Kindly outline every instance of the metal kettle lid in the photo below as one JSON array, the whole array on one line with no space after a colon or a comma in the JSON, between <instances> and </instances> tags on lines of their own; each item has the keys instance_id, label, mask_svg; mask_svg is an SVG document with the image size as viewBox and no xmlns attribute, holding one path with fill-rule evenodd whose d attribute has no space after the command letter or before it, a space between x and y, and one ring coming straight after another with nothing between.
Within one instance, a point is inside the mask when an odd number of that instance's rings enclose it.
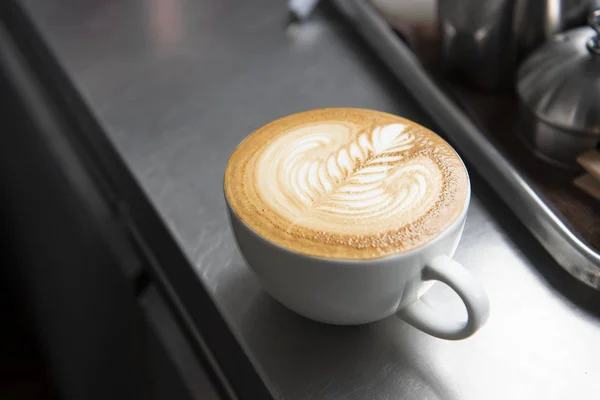
<instances>
[{"instance_id":1,"label":"metal kettle lid","mask_svg":"<svg viewBox=\"0 0 600 400\"><path fill-rule=\"evenodd\" d=\"M525 60L518 73L517 91L523 104L527 107L541 120L574 133L600 136L600 8L589 16L589 27L577 28L558 35L537 50Z\"/></svg>"}]
</instances>

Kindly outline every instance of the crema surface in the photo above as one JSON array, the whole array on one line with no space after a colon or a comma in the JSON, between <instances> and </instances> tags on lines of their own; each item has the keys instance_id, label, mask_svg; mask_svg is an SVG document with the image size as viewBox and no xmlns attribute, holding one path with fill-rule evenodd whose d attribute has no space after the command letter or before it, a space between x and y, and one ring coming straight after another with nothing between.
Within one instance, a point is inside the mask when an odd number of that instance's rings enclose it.
<instances>
[{"instance_id":1,"label":"crema surface","mask_svg":"<svg viewBox=\"0 0 600 400\"><path fill-rule=\"evenodd\" d=\"M225 175L225 192L230 205L243 222L260 235L277 244L294 251L313 256L346 259L372 259L405 252L428 243L450 226L463 212L470 191L466 169L455 151L440 137L418 124L393 115L369 110L337 108L307 111L279 119L257 130L239 145L230 158Z\"/></svg>"}]
</instances>

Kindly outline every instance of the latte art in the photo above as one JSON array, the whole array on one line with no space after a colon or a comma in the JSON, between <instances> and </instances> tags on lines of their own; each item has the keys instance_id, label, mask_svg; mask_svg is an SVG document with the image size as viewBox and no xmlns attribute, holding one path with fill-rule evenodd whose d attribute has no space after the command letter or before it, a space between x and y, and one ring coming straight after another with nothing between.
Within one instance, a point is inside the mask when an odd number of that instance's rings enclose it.
<instances>
[{"instance_id":1,"label":"latte art","mask_svg":"<svg viewBox=\"0 0 600 400\"><path fill-rule=\"evenodd\" d=\"M405 162L406 151L415 147L415 135L407 125L397 123L375 127L356 135L351 125L314 123L291 131L275 140L261 156L257 163L256 173L259 178L258 192L268 205L291 223L290 230L296 225L321 231L325 230L339 234L361 234L383 228L382 223L391 228L401 226L419 217L430 208L439 195L441 187L441 174L437 165L427 157L419 156Z\"/></svg>"},{"instance_id":2,"label":"latte art","mask_svg":"<svg viewBox=\"0 0 600 400\"><path fill-rule=\"evenodd\" d=\"M325 109L293 115L274 122L260 129L243 142L233 154L227 169L225 180L226 195L234 210L248 226L271 241L293 250L317 256L345 258L372 258L403 252L426 243L457 219L463 210L468 192L468 179L462 163L454 151L438 136L416 124L398 117L372 111L351 109Z\"/></svg>"}]
</instances>

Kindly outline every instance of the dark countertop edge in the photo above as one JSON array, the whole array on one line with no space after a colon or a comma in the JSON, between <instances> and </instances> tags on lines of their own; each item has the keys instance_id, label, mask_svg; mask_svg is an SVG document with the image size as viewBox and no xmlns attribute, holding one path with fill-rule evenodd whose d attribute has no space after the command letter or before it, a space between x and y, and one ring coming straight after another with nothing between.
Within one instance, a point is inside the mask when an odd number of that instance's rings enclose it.
<instances>
[{"instance_id":1,"label":"dark countertop edge","mask_svg":"<svg viewBox=\"0 0 600 400\"><path fill-rule=\"evenodd\" d=\"M141 187L118 153L99 123L44 41L26 12L13 0L0 4L1 20L11 34L13 40L25 57L55 114L68 128L66 134L94 178L119 223L128 231L133 246L144 255L150 277L159 286L196 354L208 366L213 382L223 396L233 392L237 398L269 399L273 397L236 338L207 290L194 272L192 266L170 233Z\"/></svg>"}]
</instances>

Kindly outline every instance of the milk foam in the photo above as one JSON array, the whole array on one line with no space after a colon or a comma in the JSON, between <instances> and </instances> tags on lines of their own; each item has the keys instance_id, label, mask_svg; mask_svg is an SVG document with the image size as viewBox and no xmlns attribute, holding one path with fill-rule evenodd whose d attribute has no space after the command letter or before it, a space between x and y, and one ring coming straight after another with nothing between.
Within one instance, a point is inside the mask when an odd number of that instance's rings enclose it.
<instances>
[{"instance_id":1,"label":"milk foam","mask_svg":"<svg viewBox=\"0 0 600 400\"><path fill-rule=\"evenodd\" d=\"M407 125L398 123L373 127L357 133L357 127L338 123L313 123L292 130L276 139L258 159L255 175L257 188L261 196L272 209L290 222L289 228L296 226L337 234L368 234L405 225L420 218L435 202L441 190L442 182L440 169L429 157L419 156L405 160L408 151L414 148L418 140Z\"/></svg>"},{"instance_id":2,"label":"milk foam","mask_svg":"<svg viewBox=\"0 0 600 400\"><path fill-rule=\"evenodd\" d=\"M451 147L434 133L413 122L393 115L367 110L339 108L309 111L288 116L266 125L248 137L232 154L225 175L225 192L229 203L241 220L260 235L281 246L309 255L348 259L369 259L404 252L427 243L446 229L461 215L468 200L469 185L466 171L460 159Z\"/></svg>"}]
</instances>

